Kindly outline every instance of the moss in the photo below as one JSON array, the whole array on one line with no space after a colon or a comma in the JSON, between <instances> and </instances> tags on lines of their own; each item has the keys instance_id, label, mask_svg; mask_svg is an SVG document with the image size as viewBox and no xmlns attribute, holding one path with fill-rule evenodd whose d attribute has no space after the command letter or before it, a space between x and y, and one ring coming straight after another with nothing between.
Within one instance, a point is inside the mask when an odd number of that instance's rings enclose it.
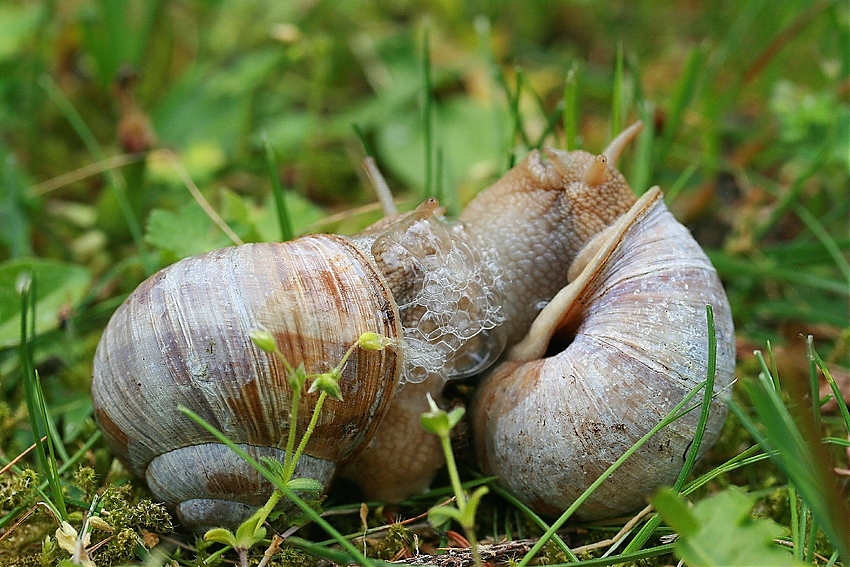
<instances>
[{"instance_id":1,"label":"moss","mask_svg":"<svg viewBox=\"0 0 850 567\"><path fill-rule=\"evenodd\" d=\"M36 491L39 481L39 476L33 469L26 468L19 474L7 474L0 479L0 511L8 511L21 506L26 506L33 502L37 495Z\"/></svg>"},{"instance_id":2,"label":"moss","mask_svg":"<svg viewBox=\"0 0 850 567\"><path fill-rule=\"evenodd\" d=\"M42 506L38 506L32 509L32 514L27 517L25 521L11 526L0 541L0 565L13 564L11 560L27 560L31 557L41 557L45 539L52 535L58 525L54 517Z\"/></svg>"},{"instance_id":3,"label":"moss","mask_svg":"<svg viewBox=\"0 0 850 567\"><path fill-rule=\"evenodd\" d=\"M140 539L137 533L131 528L125 528L112 535L107 545L91 554L91 558L98 565L108 566L125 564L135 558L135 552L137 547L140 543Z\"/></svg>"},{"instance_id":4,"label":"moss","mask_svg":"<svg viewBox=\"0 0 850 567\"><path fill-rule=\"evenodd\" d=\"M316 558L306 553L302 550L292 545L284 545L281 549L279 553L272 558L267 565L270 567L314 567L317 563Z\"/></svg>"},{"instance_id":5,"label":"moss","mask_svg":"<svg viewBox=\"0 0 850 567\"><path fill-rule=\"evenodd\" d=\"M85 494L90 494L94 492L97 486L97 476L93 468L86 466L81 466L75 471L73 479L73 484Z\"/></svg>"},{"instance_id":6,"label":"moss","mask_svg":"<svg viewBox=\"0 0 850 567\"><path fill-rule=\"evenodd\" d=\"M370 555L376 558L384 560L391 560L397 556L402 550L409 550L413 539L413 535L411 531L403 525L397 523L391 525L382 539L372 547Z\"/></svg>"}]
</instances>

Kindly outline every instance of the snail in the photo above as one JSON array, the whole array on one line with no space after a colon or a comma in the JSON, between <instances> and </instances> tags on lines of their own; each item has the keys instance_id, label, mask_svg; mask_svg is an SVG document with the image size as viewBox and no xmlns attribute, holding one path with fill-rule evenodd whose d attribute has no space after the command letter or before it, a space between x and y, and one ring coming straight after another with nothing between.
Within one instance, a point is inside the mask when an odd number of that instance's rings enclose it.
<instances>
[{"instance_id":1,"label":"snail","mask_svg":"<svg viewBox=\"0 0 850 567\"><path fill-rule=\"evenodd\" d=\"M489 335L501 320L496 275L462 233L433 215L438 203L433 198L406 216L349 238L332 235L309 235L289 242L249 244L221 249L179 261L146 279L111 316L95 354L92 386L95 415L111 447L135 475L145 479L154 496L174 509L183 524L199 531L213 525L236 525L269 497L272 488L256 472L176 409L181 403L208 421L254 456L284 460L292 394L283 362L251 343L250 333L257 328L270 332L284 358L294 366L303 363L307 373L328 372L364 332L379 333L395 346L377 351L356 350L345 366L339 381L343 401L326 405L295 472L328 485L339 465L354 456L375 435L401 379L414 384L430 375L464 376L488 365L500 352L502 343ZM318 394L303 397L297 430L305 431Z\"/></svg>"},{"instance_id":2,"label":"snail","mask_svg":"<svg viewBox=\"0 0 850 567\"><path fill-rule=\"evenodd\" d=\"M493 370L476 392L471 414L478 464L486 473L496 475L502 485L541 514L557 515L565 510L613 463L706 377L709 356L706 305L713 306L717 339L715 392L723 390L733 380L735 359L734 329L728 300L714 268L691 234L667 211L657 186L643 195L615 224L600 233L572 263L568 283L539 314L526 337L509 351L506 361ZM575 516L586 519L611 517L637 509L658 486L672 484L680 470L697 427L698 412L691 412L654 435L579 507ZM716 441L726 414L726 405L716 397L712 402L700 455Z\"/></svg>"},{"instance_id":3,"label":"snail","mask_svg":"<svg viewBox=\"0 0 850 567\"><path fill-rule=\"evenodd\" d=\"M314 374L332 368L364 331L388 336L393 346L380 351L355 350L339 379L343 400L326 406L295 473L328 484L339 473L358 482L366 495L394 502L426 487L442 462L438 443L418 428L419 415L426 409L425 392L438 399L446 381L480 374L508 347L514 347L567 280L572 265L591 256L636 200L621 174L613 166L622 150L640 129L639 123L620 134L599 157L582 151L536 150L468 205L456 222L438 216L438 203L431 198L410 213L389 217L353 236L307 235L289 242L250 244L222 249L179 261L148 278L119 306L105 329L95 355L92 386L95 414L109 444L134 474L145 479L154 496L176 510L180 522L193 529L237 524L267 499L272 487L176 409L181 403L202 416L253 455L282 459L291 399L285 371L274 357L250 343L249 334L259 327L272 333L284 358ZM299 412L298 431L306 427L309 411ZM301 403L310 408L316 397L306 396Z\"/></svg>"}]
</instances>

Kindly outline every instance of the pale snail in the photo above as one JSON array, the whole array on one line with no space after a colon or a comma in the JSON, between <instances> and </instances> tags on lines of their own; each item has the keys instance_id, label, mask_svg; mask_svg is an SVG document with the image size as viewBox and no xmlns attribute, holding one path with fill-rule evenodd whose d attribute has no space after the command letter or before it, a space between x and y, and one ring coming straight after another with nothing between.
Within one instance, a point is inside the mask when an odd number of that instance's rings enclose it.
<instances>
[{"instance_id":1,"label":"pale snail","mask_svg":"<svg viewBox=\"0 0 850 567\"><path fill-rule=\"evenodd\" d=\"M526 338L511 349L506 358L477 389L471 412L478 463L486 473L496 475L502 485L542 514L559 514L569 507L606 469L678 404L689 391L707 377L709 350L706 304L712 306L716 331L715 392L723 392L733 379L735 359L734 329L729 304L718 276L701 247L665 207L659 189L654 187L596 241L595 249L575 260L569 283L540 313ZM699 412L693 411L659 431L631 457L578 509L576 516L587 519L611 517L637 509L661 485L674 483L696 430ZM722 399L713 399L700 455L716 441L727 412Z\"/></svg>"},{"instance_id":2,"label":"pale snail","mask_svg":"<svg viewBox=\"0 0 850 567\"><path fill-rule=\"evenodd\" d=\"M118 309L106 329L95 358L93 387L96 415L111 446L136 475L145 477L155 497L175 508L183 524L195 528L236 523L267 498L270 487L228 450L215 444L175 408L182 402L254 453L280 458L288 413L288 389L282 370L248 340L250 330L260 327L270 330L287 358L315 373L334 365L362 332L377 332L397 340L396 347L376 352L358 351L348 363L340 383L345 401L326 408L297 473L328 484L343 464L342 474L360 483L366 495L394 502L427 487L442 461L436 440L418 428L419 414L426 410L425 392L438 397L446 380L482 372L505 348L518 344L544 305L566 284L571 267L587 261L596 249L605 249L607 238L636 199L613 163L641 126L636 125L619 135L600 156L578 151L545 150L547 160L536 151L470 203L455 223L434 216L437 204L432 199L407 215L383 221L353 238L313 234L290 242L238 246L183 260L148 278ZM728 384L731 326L723 288L713 296L721 334L717 385ZM552 308L544 310L541 322L551 318ZM712 420L713 436L721 418Z\"/></svg>"}]
</instances>

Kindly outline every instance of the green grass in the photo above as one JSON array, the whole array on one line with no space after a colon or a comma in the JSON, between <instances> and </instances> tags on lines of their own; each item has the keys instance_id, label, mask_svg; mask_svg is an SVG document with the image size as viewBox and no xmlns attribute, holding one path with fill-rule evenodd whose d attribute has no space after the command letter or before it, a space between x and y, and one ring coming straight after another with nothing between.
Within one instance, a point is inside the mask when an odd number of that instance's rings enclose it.
<instances>
[{"instance_id":1,"label":"green grass","mask_svg":"<svg viewBox=\"0 0 850 567\"><path fill-rule=\"evenodd\" d=\"M229 553L180 531L150 555L140 543L141 528L165 531L167 524L145 500L145 490L113 459L94 421L89 390L93 351L110 314L146 276L183 256L241 241L285 240L312 231L353 233L380 218L361 160L370 154L385 175L402 211L415 207L425 195L437 195L451 214L536 146L600 151L618 129L640 118L647 126L619 166L638 193L659 184L672 211L704 246L726 285L738 334L739 361L730 417L720 441L704 460L686 465L673 489L697 511L725 506L732 522L729 486L740 486L756 499L751 514L782 526L792 560L822 565L847 564L846 477L835 477L832 467L847 469L850 417L845 404L823 414L815 386L840 399L842 378L850 372L850 99L850 36L844 3L828 0L808 4L720 0L705 7L646 1L614 3L447 2L422 4L190 0L180 3L89 0L74 3L14 0L0 5L0 468L36 445L0 475L0 566L26 556L54 565L68 553L42 543L62 518L80 530L86 514L113 504L122 511L118 533L91 556L101 565L177 560L179 565L201 565L206 556ZM466 491L485 483L492 489L478 508L476 531L482 541L530 538L525 561L542 557L553 563L671 565L681 551L666 539L677 525L650 513L614 539L629 518L593 524L539 517L474 470L461 468ZM331 492L323 516L290 538L279 564L323 558L343 562L414 547L402 538L373 536L388 516L413 518L446 500L449 480L441 475L432 490L393 508L369 502L367 540L354 503L344 492ZM415 522L394 533L416 534L423 550L450 541ZM28 292L18 292L22 272L34 275ZM576 554L569 550L612 540L603 547ZM133 145L156 135L149 154ZM95 543L111 537L95 530Z\"/></svg>"}]
</instances>

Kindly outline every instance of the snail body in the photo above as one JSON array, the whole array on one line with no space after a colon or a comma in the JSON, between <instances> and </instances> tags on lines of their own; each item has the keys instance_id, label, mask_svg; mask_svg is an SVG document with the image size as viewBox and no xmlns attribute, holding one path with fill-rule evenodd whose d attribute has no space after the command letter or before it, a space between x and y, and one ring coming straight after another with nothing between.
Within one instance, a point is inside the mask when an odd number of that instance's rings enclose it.
<instances>
[{"instance_id":1,"label":"snail body","mask_svg":"<svg viewBox=\"0 0 850 567\"><path fill-rule=\"evenodd\" d=\"M541 312L525 339L508 353L508 360L495 369L477 391L471 412L478 462L485 472L499 476L499 482L540 513L559 514L633 444L644 435L706 377L709 354L705 305L713 306L717 340L715 392L728 386L734 375L734 332L728 300L715 270L691 234L666 210L659 189L653 188L606 232L590 258L580 258L574 270L576 277ZM672 483L681 468L696 428L698 412L691 412L662 430L623 464L577 511L577 517L592 519L613 516L634 510L660 485ZM700 453L716 441L726 413L724 402L714 400Z\"/></svg>"}]
</instances>

